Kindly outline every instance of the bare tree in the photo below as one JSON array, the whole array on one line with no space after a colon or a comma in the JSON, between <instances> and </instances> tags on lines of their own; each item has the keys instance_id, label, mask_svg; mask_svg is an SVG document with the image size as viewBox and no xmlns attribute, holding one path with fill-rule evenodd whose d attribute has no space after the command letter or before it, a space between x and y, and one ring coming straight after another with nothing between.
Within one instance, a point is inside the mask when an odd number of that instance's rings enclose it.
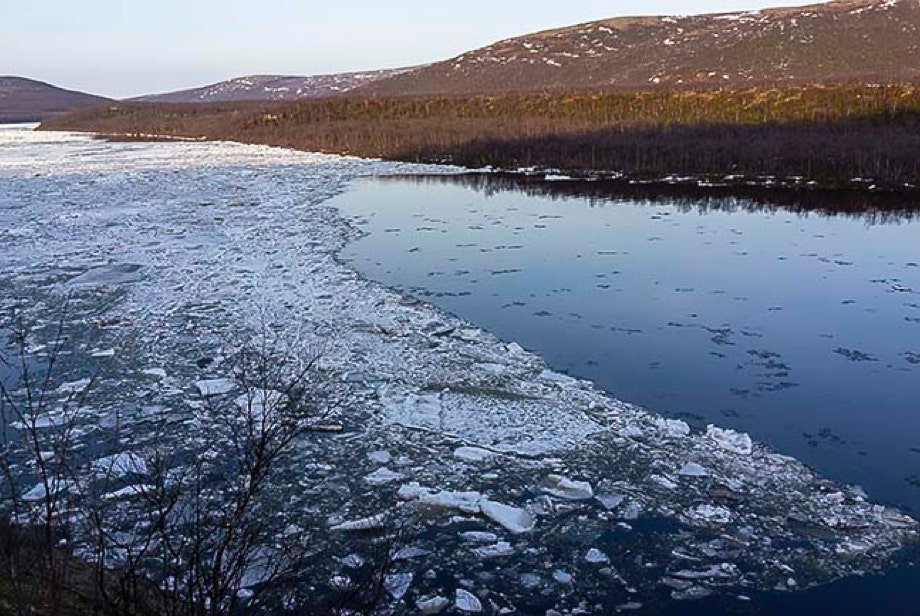
<instances>
[{"instance_id":1,"label":"bare tree","mask_svg":"<svg viewBox=\"0 0 920 616\"><path fill-rule=\"evenodd\" d=\"M67 311L65 303L55 330L49 341L39 344L33 332L21 316L13 317L11 341L13 356L0 355L0 362L16 375L15 385L0 381L0 469L6 485L3 506L6 515L4 572L15 591L20 613L31 612L30 602L39 602L52 613L59 613L68 581L69 566L72 560L69 550L70 528L69 519L74 510L73 489L76 483L71 460L76 428L87 397L95 382L93 377L55 387L57 365L67 341L64 331ZM31 477L38 483L25 492L23 482ZM44 357L35 359L39 351Z\"/></svg>"}]
</instances>

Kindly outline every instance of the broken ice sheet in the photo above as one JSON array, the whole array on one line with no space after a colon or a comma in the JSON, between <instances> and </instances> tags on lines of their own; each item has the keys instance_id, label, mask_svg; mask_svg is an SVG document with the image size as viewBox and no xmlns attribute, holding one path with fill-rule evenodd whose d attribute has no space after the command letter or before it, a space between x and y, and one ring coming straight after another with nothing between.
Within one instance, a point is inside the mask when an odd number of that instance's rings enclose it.
<instances>
[{"instance_id":1,"label":"broken ice sheet","mask_svg":"<svg viewBox=\"0 0 920 616\"><path fill-rule=\"evenodd\" d=\"M357 233L325 202L358 175L430 169L229 144L148 144L139 156L127 146L43 133L25 150L1 149L0 209L15 203L15 224L41 240L24 249L14 241L0 243L4 294L29 296L31 315L48 321L55 290L115 254L122 263L144 263L142 274L116 284L73 285L72 333L90 349L116 348L125 371L104 375L92 403L99 409L81 417L80 444L89 448L96 435L105 442L118 426L136 453L151 442L155 418L163 417L179 445L220 449L219 424L204 411L227 393L232 403L237 386L217 360L240 332L277 331L291 352L307 357L321 345L323 367L341 384L342 434L305 437L272 489L280 499L278 536L308 532L317 561L353 571L372 560L366 536L386 537L400 521L400 545L431 551L399 563L419 567L413 578L392 577L387 590L433 614L450 599L468 613L484 610L481 599L502 597L524 609L536 594L521 585L521 574L530 572L567 591L558 607L572 611L583 601L614 601L611 581L586 579L578 569L591 548L611 561L590 568L616 570L642 598L656 593L660 579L670 579L679 598L788 584L794 569L797 588L884 567L893 551L916 538L916 523L906 515L859 499L790 458L776 455L741 433L711 428L701 435L680 420L667 420L609 397L592 386L548 369L539 357L426 304L406 299L358 276L335 259L344 242ZM426 563L439 562L455 571L480 571L483 561L501 562L502 571L465 580L424 576ZM108 493L114 505L137 507L147 486L139 484ZM82 365L64 362L61 381L80 389ZM125 472L138 465L128 457L106 459L107 465ZM69 188L67 202L46 196L61 183ZM108 183L105 194L79 182L88 177ZM86 148L101 148L112 156L80 156ZM217 207L240 200L259 204L249 208ZM62 272L61 254L81 266ZM324 571L320 581L324 584L342 571ZM733 575L742 560L746 566L743 581ZM94 452L89 459L130 452ZM646 537L644 525L664 529ZM608 608L630 603L625 595ZM77 208L93 215L69 217ZM59 147L74 154L61 161ZM712 543L714 529L724 543Z\"/></svg>"}]
</instances>

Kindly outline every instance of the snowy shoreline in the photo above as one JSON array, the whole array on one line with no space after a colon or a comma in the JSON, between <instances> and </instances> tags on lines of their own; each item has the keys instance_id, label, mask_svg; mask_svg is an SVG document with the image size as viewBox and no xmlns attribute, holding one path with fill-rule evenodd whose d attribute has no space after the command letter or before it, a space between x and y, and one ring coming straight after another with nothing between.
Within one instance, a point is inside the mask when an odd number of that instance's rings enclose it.
<instances>
[{"instance_id":1,"label":"snowy shoreline","mask_svg":"<svg viewBox=\"0 0 920 616\"><path fill-rule=\"evenodd\" d=\"M418 532L433 561L453 562L458 572L498 559L569 588L554 572L581 566L581 581L567 598L595 596L614 581L631 597L667 588L677 600L752 590L793 590L884 567L899 547L917 540L917 522L894 510L870 503L858 488L840 486L741 434L711 426L703 432L613 399L589 383L551 371L537 356L425 303L406 298L360 276L338 260L339 251L359 233L328 201L364 175L450 171L442 168L316 155L265 147L220 143L103 143L85 135L4 131L0 133L0 223L0 252L8 265L2 276L11 293L0 300L5 309L32 295L31 317L48 322L50 299L64 292L72 294L76 320L100 324L107 340L85 341L84 354L125 377L108 383L112 407L130 400L194 410L200 396L194 384L222 378L220 360L200 369L191 356L218 357L229 336L268 325L297 352L323 347L322 366L339 376L350 415L342 416L347 435L336 442L361 453L334 463L336 479L361 496L319 508L330 529L344 532L381 523L380 512L405 505L430 512L433 520ZM639 548L619 546L607 534L629 532L643 519L666 520L681 529ZM573 515L601 548L559 544L559 534ZM492 544L457 554L454 528L496 535ZM415 571L417 593L449 593ZM112 410L99 406L99 420Z\"/></svg>"}]
</instances>

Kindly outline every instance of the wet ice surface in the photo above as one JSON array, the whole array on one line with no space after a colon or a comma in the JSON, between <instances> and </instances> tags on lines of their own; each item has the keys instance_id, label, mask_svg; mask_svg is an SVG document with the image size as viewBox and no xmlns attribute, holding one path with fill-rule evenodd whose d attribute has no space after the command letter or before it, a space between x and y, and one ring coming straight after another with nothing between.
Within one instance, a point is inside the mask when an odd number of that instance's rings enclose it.
<instances>
[{"instance_id":1,"label":"wet ice surface","mask_svg":"<svg viewBox=\"0 0 920 616\"><path fill-rule=\"evenodd\" d=\"M228 339L266 327L279 333L294 354L323 349L322 366L337 378L343 433L304 437L276 493L284 504L284 530L301 528L315 536L315 588L329 588L367 557L366 533L388 529L394 520L413 520L400 534L396 566L385 584L398 610L407 605L541 613L548 609L624 609L716 595L728 601L760 591L789 591L886 566L897 548L916 539L916 522L894 510L867 502L860 491L830 481L736 432L704 427L700 431L609 398L591 384L551 371L540 358L437 309L408 299L362 279L335 259L342 246L357 235L328 203L355 176L425 169L227 144L109 144L79 136L2 131L0 135L0 309L20 307L31 320L48 327L64 294L71 296L65 331L73 340L59 377L59 396L93 373L100 373L79 429L83 453L144 479L137 457L112 450L113 427L141 453L150 445L151 416L171 417L171 437L219 448L202 407L202 395L233 395L221 358ZM135 492L129 484L110 498L130 500Z\"/></svg>"}]
</instances>

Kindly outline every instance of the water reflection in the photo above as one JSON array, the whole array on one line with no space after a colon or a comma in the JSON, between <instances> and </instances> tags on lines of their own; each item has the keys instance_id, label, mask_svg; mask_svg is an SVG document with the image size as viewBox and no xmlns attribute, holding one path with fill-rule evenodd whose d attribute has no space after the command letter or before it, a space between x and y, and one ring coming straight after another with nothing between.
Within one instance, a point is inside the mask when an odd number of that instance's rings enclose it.
<instances>
[{"instance_id":1,"label":"water reflection","mask_svg":"<svg viewBox=\"0 0 920 616\"><path fill-rule=\"evenodd\" d=\"M653 187L601 182L551 182L540 179L481 174L456 177L384 178L360 182L336 201L368 234L348 247L342 256L363 274L438 305L504 337L541 353L553 367L594 381L618 397L703 426L710 422L742 429L839 480L864 486L872 498L920 511L920 256L916 241L920 226L910 202L888 195L751 189L706 191L686 186Z\"/></svg>"},{"instance_id":2,"label":"water reflection","mask_svg":"<svg viewBox=\"0 0 920 616\"><path fill-rule=\"evenodd\" d=\"M705 213L712 211L760 213L782 209L797 213L858 218L866 224L893 224L915 221L920 215L920 196L914 191L899 193L847 190L816 190L805 188L769 188L761 186L731 185L702 185L683 183L665 183L645 184L614 180L581 181L577 180L546 180L544 176L503 173L470 173L457 175L382 176L379 180L424 185L450 185L463 186L490 198L508 192L556 201L576 197L596 206L628 202L648 205L665 204L679 211Z\"/></svg>"}]
</instances>

